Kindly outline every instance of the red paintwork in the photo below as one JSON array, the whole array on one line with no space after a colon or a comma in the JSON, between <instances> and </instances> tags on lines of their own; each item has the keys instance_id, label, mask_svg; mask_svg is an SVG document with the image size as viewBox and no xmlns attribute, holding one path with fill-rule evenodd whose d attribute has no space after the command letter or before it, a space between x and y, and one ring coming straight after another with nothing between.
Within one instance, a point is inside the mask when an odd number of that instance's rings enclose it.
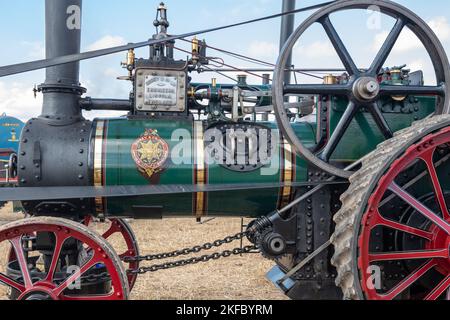
<instances>
[{"instance_id":1,"label":"red paintwork","mask_svg":"<svg viewBox=\"0 0 450 320\"><path fill-rule=\"evenodd\" d=\"M0 185L3 184L17 184L18 182L17 178L13 179L9 179L8 181L4 178L0 178Z\"/></svg>"},{"instance_id":2,"label":"red paintwork","mask_svg":"<svg viewBox=\"0 0 450 320\"><path fill-rule=\"evenodd\" d=\"M111 222L110 228L101 236L105 239L108 239L115 234L120 234L124 240L128 250L118 256L122 259L126 257L132 257L137 256L138 252L136 240L131 230L127 226L125 222L121 219L116 218L107 219ZM134 286L138 276L139 275L130 273L127 276L129 284L130 292ZM135 270L139 268L139 261L133 261L128 263L128 269ZM84 223L87 227L92 221L92 217L88 216L84 218Z\"/></svg>"},{"instance_id":3,"label":"red paintwork","mask_svg":"<svg viewBox=\"0 0 450 320\"><path fill-rule=\"evenodd\" d=\"M0 157L8 157L15 152L14 150L10 149L0 149Z\"/></svg>"},{"instance_id":4,"label":"red paintwork","mask_svg":"<svg viewBox=\"0 0 450 320\"><path fill-rule=\"evenodd\" d=\"M428 293L423 298L427 300L435 300L446 294L450 294L450 216L436 170L434 166L433 157L437 147L445 143L450 143L450 128L446 128L436 133L428 136L418 143L412 146L398 159L392 164L390 168L381 179L369 200L367 210L364 215L361 223L360 236L358 240L358 267L361 280L361 288L366 298L376 300L390 300L396 298L421 278L428 272L433 269L443 274L443 279ZM395 178L401 174L405 169L417 159L421 159L425 162L434 190L436 200L442 213L442 217L431 210L395 183ZM382 294L370 285L371 273L365 272L374 262L385 261L396 261L418 259L424 262L418 269L414 270L405 278L387 292ZM424 239L424 248L418 251L412 251L377 253L370 252L370 236L373 229L378 226L384 226L394 230L398 230ZM429 220L431 224L430 230L422 230L397 222L386 219L378 212L379 205L387 191L392 192Z\"/></svg>"},{"instance_id":5,"label":"red paintwork","mask_svg":"<svg viewBox=\"0 0 450 320\"><path fill-rule=\"evenodd\" d=\"M110 258L98 243L84 233L66 226L37 222L34 220L25 225L4 229L0 231L0 242L9 241L14 249L14 254L10 254L10 258L14 257L18 262L22 271L23 279L23 284L15 281L6 276L4 273L0 273L0 281L8 286L16 289L20 292L19 300L27 297L30 293L37 292L42 292L47 294L54 300L123 300L126 296L118 273ZM27 266L27 259L22 246L21 238L25 235L35 234L37 232L53 232L56 238L56 244L52 260L47 277L43 280L36 282L32 282ZM80 268L80 272L68 277L63 283L59 284L54 283L54 275L57 269L59 257L63 243L69 238L73 238L83 243L94 255ZM90 295L73 297L63 294L67 287L90 269L99 264L103 264L110 275L113 291L107 295L99 296Z\"/></svg>"}]
</instances>

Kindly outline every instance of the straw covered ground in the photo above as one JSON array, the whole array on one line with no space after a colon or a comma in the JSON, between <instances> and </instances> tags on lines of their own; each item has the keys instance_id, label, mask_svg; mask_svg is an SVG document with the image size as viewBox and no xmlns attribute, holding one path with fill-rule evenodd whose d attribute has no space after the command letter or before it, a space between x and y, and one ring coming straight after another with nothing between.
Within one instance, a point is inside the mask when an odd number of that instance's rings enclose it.
<instances>
[{"instance_id":1,"label":"straw covered ground","mask_svg":"<svg viewBox=\"0 0 450 320\"><path fill-rule=\"evenodd\" d=\"M199 264L140 276L130 298L139 300L154 299L175 299L198 299L203 300L214 299L225 300L234 299L239 300L250 299L273 300L286 298L265 278L265 274L274 264L264 259L258 254L252 254L241 257L237 256L203 264ZM130 221L131 225L139 242L141 253L157 253L170 251L205 243L240 232L240 219L215 219L204 224L198 224L192 219L169 219L161 221ZM12 214L12 205L8 205L0 211L0 224L22 218L19 214ZM0 247L0 269L3 270L7 253L9 248L3 243ZM111 241L117 252L124 252L124 243L117 237L113 237ZM0 285L0 299L6 297L6 289ZM239 246L239 241L220 249L229 249ZM92 226L100 232L106 226L97 224Z\"/></svg>"}]
</instances>

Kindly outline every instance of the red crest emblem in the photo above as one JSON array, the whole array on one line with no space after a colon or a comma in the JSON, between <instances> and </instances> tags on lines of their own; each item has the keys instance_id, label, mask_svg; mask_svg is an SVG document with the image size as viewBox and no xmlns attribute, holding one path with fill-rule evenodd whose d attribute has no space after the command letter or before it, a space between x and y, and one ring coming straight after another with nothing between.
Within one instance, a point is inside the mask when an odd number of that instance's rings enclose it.
<instances>
[{"instance_id":1,"label":"red crest emblem","mask_svg":"<svg viewBox=\"0 0 450 320\"><path fill-rule=\"evenodd\" d=\"M148 129L143 135L132 144L131 151L132 156L140 172L144 174L147 178L151 178L154 175L164 170L164 166L169 156L169 145L158 135L157 130Z\"/></svg>"}]
</instances>

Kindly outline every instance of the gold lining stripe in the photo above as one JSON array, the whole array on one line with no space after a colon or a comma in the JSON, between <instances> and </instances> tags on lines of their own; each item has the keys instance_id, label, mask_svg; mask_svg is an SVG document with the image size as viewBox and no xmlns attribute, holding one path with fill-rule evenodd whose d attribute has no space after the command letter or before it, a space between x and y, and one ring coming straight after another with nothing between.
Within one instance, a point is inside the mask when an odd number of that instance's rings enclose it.
<instances>
[{"instance_id":1,"label":"gold lining stripe","mask_svg":"<svg viewBox=\"0 0 450 320\"><path fill-rule=\"evenodd\" d=\"M202 121L194 121L193 131L194 137L194 159L193 170L194 168L193 177L194 185L202 186L208 184L207 170L205 162L204 138L203 125ZM207 195L203 192L193 193L193 213L196 218L200 218L206 215L207 209Z\"/></svg>"},{"instance_id":2,"label":"gold lining stripe","mask_svg":"<svg viewBox=\"0 0 450 320\"><path fill-rule=\"evenodd\" d=\"M292 201L294 189L292 185L296 178L296 155L293 151L292 147L288 141L282 138L281 142L280 161L281 168L280 169L280 182L285 184L285 186L281 187L279 195L278 208L280 209L286 206Z\"/></svg>"},{"instance_id":3,"label":"gold lining stripe","mask_svg":"<svg viewBox=\"0 0 450 320\"><path fill-rule=\"evenodd\" d=\"M96 128L94 144L94 186L99 187L103 186L104 180L103 174L104 154L104 135L106 122L103 120L98 120ZM96 210L97 214L104 214L104 199L100 197L95 198Z\"/></svg>"},{"instance_id":4,"label":"gold lining stripe","mask_svg":"<svg viewBox=\"0 0 450 320\"><path fill-rule=\"evenodd\" d=\"M284 175L284 181L287 185L284 188L283 193L283 198L290 197L292 190L291 184L293 181L293 174L292 153L292 148L290 144L286 141L285 140L284 154L285 152L284 160L285 158Z\"/></svg>"}]
</instances>

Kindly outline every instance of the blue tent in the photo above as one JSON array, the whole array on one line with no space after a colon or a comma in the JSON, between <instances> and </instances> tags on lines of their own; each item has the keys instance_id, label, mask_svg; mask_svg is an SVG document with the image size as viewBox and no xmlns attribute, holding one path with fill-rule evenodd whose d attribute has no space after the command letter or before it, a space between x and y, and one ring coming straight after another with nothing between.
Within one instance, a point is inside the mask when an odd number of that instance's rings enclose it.
<instances>
[{"instance_id":1,"label":"blue tent","mask_svg":"<svg viewBox=\"0 0 450 320\"><path fill-rule=\"evenodd\" d=\"M8 161L10 153L17 153L19 145L21 133L24 126L23 122L13 117L10 117L3 113L0 117L0 162Z\"/></svg>"}]
</instances>

